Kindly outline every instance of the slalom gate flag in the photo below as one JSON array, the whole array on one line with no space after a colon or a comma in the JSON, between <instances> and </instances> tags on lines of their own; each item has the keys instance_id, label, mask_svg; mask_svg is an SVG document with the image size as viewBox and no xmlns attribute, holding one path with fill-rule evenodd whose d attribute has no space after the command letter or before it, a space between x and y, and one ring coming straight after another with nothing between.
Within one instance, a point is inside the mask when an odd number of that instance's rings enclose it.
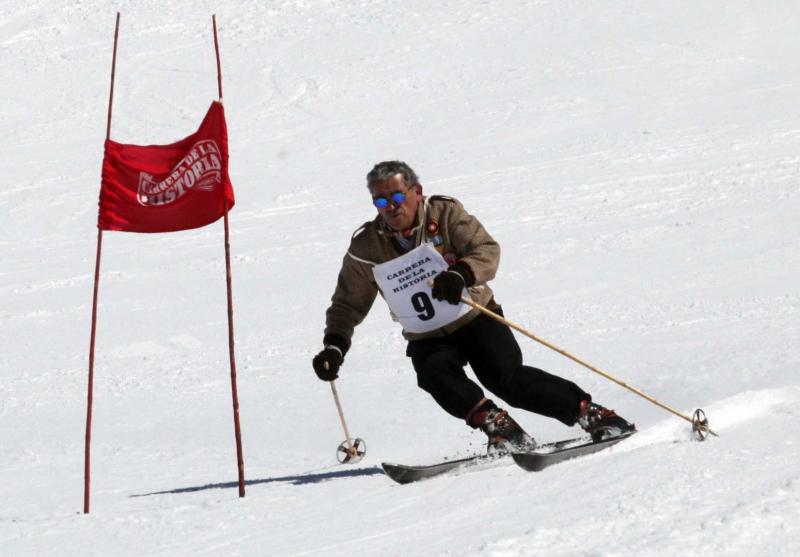
<instances>
[{"instance_id":1,"label":"slalom gate flag","mask_svg":"<svg viewBox=\"0 0 800 557\"><path fill-rule=\"evenodd\" d=\"M228 155L227 132L223 104L214 100L199 128L195 133L173 144L141 146L106 140L99 205L98 228L106 230L151 233L176 231L201 227L216 221L234 205L234 193L228 174Z\"/></svg>"}]
</instances>

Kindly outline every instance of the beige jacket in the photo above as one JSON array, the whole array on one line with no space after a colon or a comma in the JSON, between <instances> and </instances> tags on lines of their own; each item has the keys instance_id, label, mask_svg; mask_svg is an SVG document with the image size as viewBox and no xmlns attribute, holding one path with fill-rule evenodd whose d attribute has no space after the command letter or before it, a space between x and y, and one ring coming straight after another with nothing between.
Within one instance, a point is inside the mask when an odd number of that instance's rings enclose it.
<instances>
[{"instance_id":1,"label":"beige jacket","mask_svg":"<svg viewBox=\"0 0 800 557\"><path fill-rule=\"evenodd\" d=\"M486 283L494 278L499 264L500 246L486 231L478 219L468 213L457 200L443 196L422 197L415 222L417 247L424 241L433 243L449 264L461 261L467 264L475 277L475 285L468 289L472 299L482 305L489 305L493 298L492 292ZM349 348L354 329L366 317L379 291L372 272L373 266L393 259L401 255L392 232L386 229L379 214L374 220L366 223L354 232L348 251L344 258L331 304L326 313L325 343L331 338L342 339L348 346L341 346L346 353ZM420 334L403 332L404 337L409 340L441 336L451 333L475 318L479 312L475 309L443 328Z\"/></svg>"}]
</instances>

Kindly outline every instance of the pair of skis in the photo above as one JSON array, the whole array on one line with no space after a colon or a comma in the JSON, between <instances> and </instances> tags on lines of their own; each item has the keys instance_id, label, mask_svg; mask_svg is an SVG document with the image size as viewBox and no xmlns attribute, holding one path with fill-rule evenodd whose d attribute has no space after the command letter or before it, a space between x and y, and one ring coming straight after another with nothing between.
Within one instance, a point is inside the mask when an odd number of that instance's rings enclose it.
<instances>
[{"instance_id":1,"label":"pair of skis","mask_svg":"<svg viewBox=\"0 0 800 557\"><path fill-rule=\"evenodd\" d=\"M554 464L570 459L594 453L609 447L633 435L635 430L618 436L596 442L580 438L559 441L540 445L535 451L527 453L515 453L511 455L515 463L526 471L539 471ZM381 463L387 476L401 484L406 484L453 472L458 472L474 467L481 467L505 457L482 454L460 459L450 460L430 465L408 465L388 463Z\"/></svg>"}]
</instances>

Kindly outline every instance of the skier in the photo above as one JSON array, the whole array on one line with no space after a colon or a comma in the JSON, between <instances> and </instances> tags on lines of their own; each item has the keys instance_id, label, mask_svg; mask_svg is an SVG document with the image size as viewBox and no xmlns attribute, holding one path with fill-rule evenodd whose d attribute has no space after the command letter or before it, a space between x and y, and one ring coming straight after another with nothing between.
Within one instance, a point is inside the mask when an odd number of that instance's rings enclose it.
<instances>
[{"instance_id":1,"label":"skier","mask_svg":"<svg viewBox=\"0 0 800 557\"><path fill-rule=\"evenodd\" d=\"M529 451L537 444L508 413L484 395L483 389L465 374L464 365L469 363L476 377L485 388L511 406L554 418L569 426L579 424L596 441L634 430L635 426L608 409L593 402L590 395L570 381L523 364L520 349L509 327L461 302L463 295L503 316L487 283L496 275L501 248L474 216L470 215L456 199L444 196L422 196L422 186L412 167L401 161L378 162L367 175L367 187L379 215L356 230L344 258L326 318L322 351L313 358L313 369L321 380L334 381L350 347L354 328L366 317L379 291L386 301L394 319L401 323L408 343L406 353L412 360L419 385L448 413L487 434L489 454Z\"/></svg>"}]
</instances>

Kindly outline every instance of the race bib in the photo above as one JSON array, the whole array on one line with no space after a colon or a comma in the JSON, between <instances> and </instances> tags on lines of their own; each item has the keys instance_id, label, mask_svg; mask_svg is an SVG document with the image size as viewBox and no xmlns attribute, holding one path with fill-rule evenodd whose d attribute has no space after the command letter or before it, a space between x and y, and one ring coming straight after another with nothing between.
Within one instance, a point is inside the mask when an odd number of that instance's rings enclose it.
<instances>
[{"instance_id":1,"label":"race bib","mask_svg":"<svg viewBox=\"0 0 800 557\"><path fill-rule=\"evenodd\" d=\"M448 264L440 254L429 244L423 244L413 250L399 257L373 267L374 277L391 311L406 331L414 333L423 333L443 327L469 312L470 307L462 303L455 305L432 299L429 283L437 274L447 270ZM464 289L461 296L469 297L468 291Z\"/></svg>"}]
</instances>

